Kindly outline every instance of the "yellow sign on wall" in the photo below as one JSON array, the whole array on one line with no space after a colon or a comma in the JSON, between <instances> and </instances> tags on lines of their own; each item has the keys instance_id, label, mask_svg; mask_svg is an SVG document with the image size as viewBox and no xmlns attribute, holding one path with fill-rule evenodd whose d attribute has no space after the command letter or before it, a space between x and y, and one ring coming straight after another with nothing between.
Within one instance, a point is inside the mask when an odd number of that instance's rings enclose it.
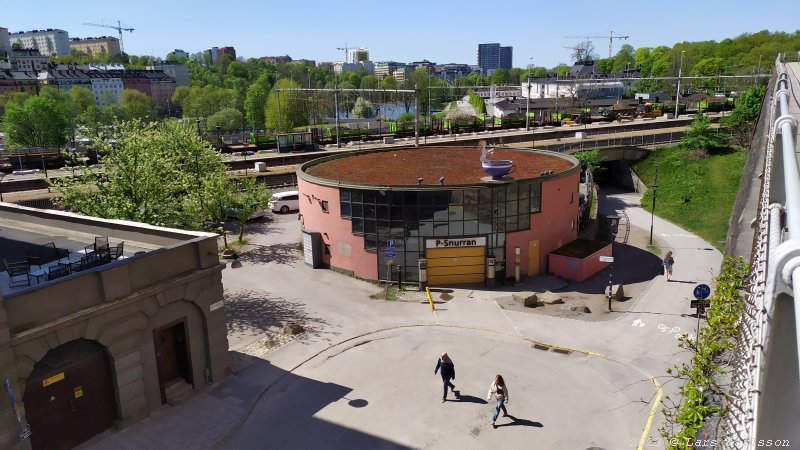
<instances>
[{"instance_id":1,"label":"yellow sign on wall","mask_svg":"<svg viewBox=\"0 0 800 450\"><path fill-rule=\"evenodd\" d=\"M65 372L61 372L42 381L43 387L46 387L59 381L64 380L65 376Z\"/></svg>"},{"instance_id":2,"label":"yellow sign on wall","mask_svg":"<svg viewBox=\"0 0 800 450\"><path fill-rule=\"evenodd\" d=\"M83 394L82 386L76 386L78 387L74 387L74 398L78 398L84 395Z\"/></svg>"}]
</instances>

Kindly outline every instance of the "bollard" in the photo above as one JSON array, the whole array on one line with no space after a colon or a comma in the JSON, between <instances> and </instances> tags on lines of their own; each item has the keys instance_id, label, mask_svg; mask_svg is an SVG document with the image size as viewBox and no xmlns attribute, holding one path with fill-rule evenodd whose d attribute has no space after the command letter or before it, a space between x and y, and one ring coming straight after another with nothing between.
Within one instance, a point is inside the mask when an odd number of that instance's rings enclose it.
<instances>
[{"instance_id":1,"label":"bollard","mask_svg":"<svg viewBox=\"0 0 800 450\"><path fill-rule=\"evenodd\" d=\"M487 258L487 284L489 288L495 288L495 259L492 255Z\"/></svg>"},{"instance_id":2,"label":"bollard","mask_svg":"<svg viewBox=\"0 0 800 450\"><path fill-rule=\"evenodd\" d=\"M521 281L520 266L520 262L521 258L520 256L521 252L520 247L515 247L515 283L516 285L520 285Z\"/></svg>"},{"instance_id":3,"label":"bollard","mask_svg":"<svg viewBox=\"0 0 800 450\"><path fill-rule=\"evenodd\" d=\"M398 265L397 267L398 277L398 291L402 291L402 265Z\"/></svg>"}]
</instances>

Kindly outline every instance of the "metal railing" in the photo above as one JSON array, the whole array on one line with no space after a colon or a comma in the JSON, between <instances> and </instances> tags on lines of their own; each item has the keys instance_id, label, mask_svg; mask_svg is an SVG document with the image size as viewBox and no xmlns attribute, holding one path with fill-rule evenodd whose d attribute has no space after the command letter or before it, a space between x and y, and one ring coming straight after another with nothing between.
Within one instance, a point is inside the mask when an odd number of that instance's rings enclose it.
<instances>
[{"instance_id":1,"label":"metal railing","mask_svg":"<svg viewBox=\"0 0 800 450\"><path fill-rule=\"evenodd\" d=\"M793 101L799 106L798 93L793 93L788 66L784 57L780 54L776 60L776 76L775 91L771 94L768 121L770 128L766 149L751 148L751 151L765 151L765 160L748 285L744 311L739 323L740 333L735 354L731 356L730 389L726 404L727 411L720 424L719 443L725 449L746 449L765 448L777 441L790 447L800 445L800 431L796 425L800 411L800 311L793 296L800 287L800 170L795 150L798 119L789 112ZM799 85L800 77L793 75Z\"/></svg>"}]
</instances>

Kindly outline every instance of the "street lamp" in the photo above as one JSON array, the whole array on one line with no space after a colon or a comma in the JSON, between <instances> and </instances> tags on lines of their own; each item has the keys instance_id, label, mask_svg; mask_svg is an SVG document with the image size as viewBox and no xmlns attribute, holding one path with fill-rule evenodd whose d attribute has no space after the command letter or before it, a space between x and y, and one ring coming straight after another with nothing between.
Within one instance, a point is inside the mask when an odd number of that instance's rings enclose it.
<instances>
[{"instance_id":1,"label":"street lamp","mask_svg":"<svg viewBox=\"0 0 800 450\"><path fill-rule=\"evenodd\" d=\"M654 216L654 212L656 205L656 197L658 185L657 183L658 169L661 165L657 163L655 165L655 178L654 183L650 186L653 192L653 199L651 213L651 220L650 235L649 244L652 245L653 241L653 230Z\"/></svg>"},{"instance_id":2,"label":"street lamp","mask_svg":"<svg viewBox=\"0 0 800 450\"><path fill-rule=\"evenodd\" d=\"M677 85L676 98L675 112L674 117L677 118L679 113L680 86L682 73L682 63L685 50L681 50L681 55L679 67L678 81Z\"/></svg>"},{"instance_id":3,"label":"street lamp","mask_svg":"<svg viewBox=\"0 0 800 450\"><path fill-rule=\"evenodd\" d=\"M531 73L532 57L530 57L528 67L527 88L528 94L526 104L526 131L530 131L529 122L529 110L530 102L531 80Z\"/></svg>"}]
</instances>

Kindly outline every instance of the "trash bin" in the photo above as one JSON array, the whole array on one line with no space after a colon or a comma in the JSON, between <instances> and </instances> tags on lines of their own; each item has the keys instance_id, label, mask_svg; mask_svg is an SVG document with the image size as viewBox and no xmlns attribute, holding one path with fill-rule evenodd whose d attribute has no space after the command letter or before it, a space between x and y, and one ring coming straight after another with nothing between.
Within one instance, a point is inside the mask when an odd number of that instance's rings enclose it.
<instances>
[{"instance_id":1,"label":"trash bin","mask_svg":"<svg viewBox=\"0 0 800 450\"><path fill-rule=\"evenodd\" d=\"M266 172L266 163L264 162L256 162L255 165L255 170L258 172Z\"/></svg>"}]
</instances>

